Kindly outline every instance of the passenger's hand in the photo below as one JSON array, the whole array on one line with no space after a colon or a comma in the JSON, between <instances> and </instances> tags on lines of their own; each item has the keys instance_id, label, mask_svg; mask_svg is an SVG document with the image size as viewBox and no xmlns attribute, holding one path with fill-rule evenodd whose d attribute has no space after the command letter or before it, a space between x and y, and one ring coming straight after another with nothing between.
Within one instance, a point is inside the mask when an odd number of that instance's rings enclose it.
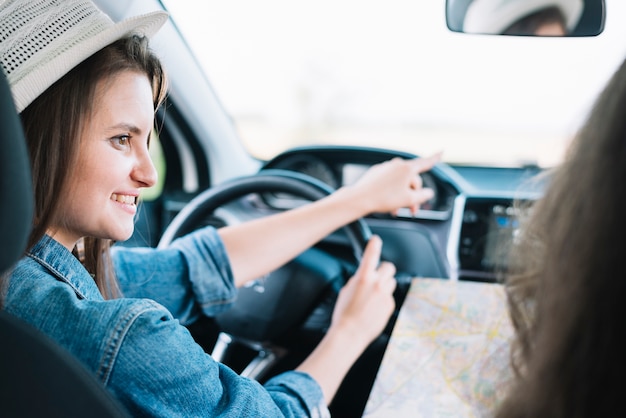
<instances>
[{"instance_id":1,"label":"passenger's hand","mask_svg":"<svg viewBox=\"0 0 626 418\"><path fill-rule=\"evenodd\" d=\"M430 170L441 158L441 152L428 157L408 160L397 158L373 166L352 186L359 196L367 206L367 213L375 212L396 214L399 208L409 208L414 215L422 204L434 196L434 190L422 187L422 179L419 174Z\"/></svg>"},{"instance_id":2,"label":"passenger's hand","mask_svg":"<svg viewBox=\"0 0 626 418\"><path fill-rule=\"evenodd\" d=\"M356 273L341 290L333 313L331 330L351 336L351 341L363 344L363 349L381 333L388 321L395 307L393 292L396 286L396 281L394 277L396 270L394 265L388 262L380 262L380 257L382 246L382 240L377 236L373 236L368 243L364 252L362 260Z\"/></svg>"}]
</instances>

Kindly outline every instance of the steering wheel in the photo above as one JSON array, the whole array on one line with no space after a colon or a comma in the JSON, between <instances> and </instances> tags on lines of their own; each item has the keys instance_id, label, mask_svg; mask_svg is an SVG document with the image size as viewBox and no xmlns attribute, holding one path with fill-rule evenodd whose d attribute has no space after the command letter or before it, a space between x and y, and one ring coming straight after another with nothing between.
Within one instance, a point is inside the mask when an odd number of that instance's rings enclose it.
<instances>
[{"instance_id":1,"label":"steering wheel","mask_svg":"<svg viewBox=\"0 0 626 418\"><path fill-rule=\"evenodd\" d=\"M251 341L272 341L305 322L333 284L345 281L346 272L343 264L338 259L319 249L311 248L283 266L249 286L240 288L237 299L232 308L215 318L221 330L233 336ZM316 200L331 194L335 189L310 176L290 171L273 169L263 170L254 175L237 178L202 192L188 203L171 222L162 236L157 248L165 248L175 239L199 228L203 221L218 208L232 201L253 193L286 193L310 200ZM358 219L342 228L347 236L357 261L361 259L365 245L371 236L371 231L363 219Z\"/></svg>"}]
</instances>

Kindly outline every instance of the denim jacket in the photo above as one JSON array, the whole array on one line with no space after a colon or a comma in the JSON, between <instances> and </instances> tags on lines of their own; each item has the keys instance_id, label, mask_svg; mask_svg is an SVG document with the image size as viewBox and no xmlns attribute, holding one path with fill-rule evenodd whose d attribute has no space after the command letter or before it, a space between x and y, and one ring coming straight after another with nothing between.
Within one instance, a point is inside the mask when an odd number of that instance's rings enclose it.
<instances>
[{"instance_id":1,"label":"denim jacket","mask_svg":"<svg viewBox=\"0 0 626 418\"><path fill-rule=\"evenodd\" d=\"M213 315L227 308L236 296L231 270L222 242L213 228L205 228L180 239L164 250L115 248L112 256L125 298L104 300L92 278L70 251L46 235L17 265L11 277L5 305L7 311L29 322L62 345L82 361L126 407L133 416L185 417L226 416L230 417L329 416L319 385L308 374L292 371L275 377L262 386L258 382L240 376L205 353L181 323L192 321L201 313Z\"/></svg>"}]
</instances>

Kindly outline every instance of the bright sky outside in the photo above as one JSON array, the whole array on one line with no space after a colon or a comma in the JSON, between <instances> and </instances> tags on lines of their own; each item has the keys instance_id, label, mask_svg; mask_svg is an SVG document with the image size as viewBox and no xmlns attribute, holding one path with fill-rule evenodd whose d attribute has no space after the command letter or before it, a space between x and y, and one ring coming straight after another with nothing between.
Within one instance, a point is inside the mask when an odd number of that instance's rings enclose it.
<instances>
[{"instance_id":1,"label":"bright sky outside","mask_svg":"<svg viewBox=\"0 0 626 418\"><path fill-rule=\"evenodd\" d=\"M531 161L551 165L558 161L563 146L581 122L594 98L626 54L626 1L608 0L605 32L598 37L583 39L542 39L462 35L449 32L445 25L444 0L321 0L313 1L273 0L165 1L198 56L224 105L237 122L242 135L258 153L277 153L283 147L314 140L352 142L363 145L390 146L424 154L444 148L449 160ZM278 144L282 135L287 143Z\"/></svg>"}]
</instances>

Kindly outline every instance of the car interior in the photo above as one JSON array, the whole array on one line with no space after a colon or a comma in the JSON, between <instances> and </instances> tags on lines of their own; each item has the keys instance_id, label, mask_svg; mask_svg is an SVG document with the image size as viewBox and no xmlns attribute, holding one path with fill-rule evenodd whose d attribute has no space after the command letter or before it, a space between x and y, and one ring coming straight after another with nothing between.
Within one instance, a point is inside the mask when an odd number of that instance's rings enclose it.
<instances>
[{"instance_id":1,"label":"car interior","mask_svg":"<svg viewBox=\"0 0 626 418\"><path fill-rule=\"evenodd\" d=\"M539 198L549 178L549 169L534 162L516 164L470 164L444 160L422 176L423 184L436 193L415 215L403 210L396 215L374 213L336 231L280 269L242 289L233 308L214 318L202 317L186 326L205 351L241 374L263 382L282 371L293 369L310 353L328 328L337 292L355 270L367 239L374 233L384 239L383 258L394 263L397 269L396 310L384 332L374 341L349 372L330 407L333 417L361 417L399 313L413 278L436 278L440 280L497 283L500 271L506 271L506 246L500 244L514 236L523 209ZM170 82L169 98L157 115L158 137L154 156L161 178L156 191L143 199L132 239L115 245L166 247L176 238L201 227L213 226L217 228L281 212L320 198L354 182L368 167L392 158L414 158L423 154L382 145L327 143L293 145L264 159L253 156L242 142L239 129L186 38L184 28L172 17L150 43L165 64ZM24 163L25 149L17 149L16 120L3 82L1 185L4 198L0 211L3 230L12 241L2 241L2 271L7 270L23 251L32 212L28 169ZM43 371L47 364L73 363L71 359L58 361L46 356L23 358L25 347L55 344L35 338L21 338L20 324L5 329L3 313L0 352L2 388L6 388L16 375L4 373L5 368L29 364L39 369L29 377L28 386L41 377L41 393L61 393ZM93 388L91 397L81 396L90 416L101 410L104 416L123 416L124 412L81 370L80 365L74 364L74 387ZM591 39L603 36L607 9L603 0L584 0L584 12L570 36ZM95 0L96 5L116 20L166 7L164 2L157 0L110 1ZM460 23L472 0L439 0L441 17L446 18L448 31L464 32ZM22 416L33 416L24 395L8 395L2 390L3 411L11 397L24 409ZM68 357L61 349L53 356ZM56 378L65 372L53 371ZM21 167L13 166L21 158Z\"/></svg>"}]
</instances>

